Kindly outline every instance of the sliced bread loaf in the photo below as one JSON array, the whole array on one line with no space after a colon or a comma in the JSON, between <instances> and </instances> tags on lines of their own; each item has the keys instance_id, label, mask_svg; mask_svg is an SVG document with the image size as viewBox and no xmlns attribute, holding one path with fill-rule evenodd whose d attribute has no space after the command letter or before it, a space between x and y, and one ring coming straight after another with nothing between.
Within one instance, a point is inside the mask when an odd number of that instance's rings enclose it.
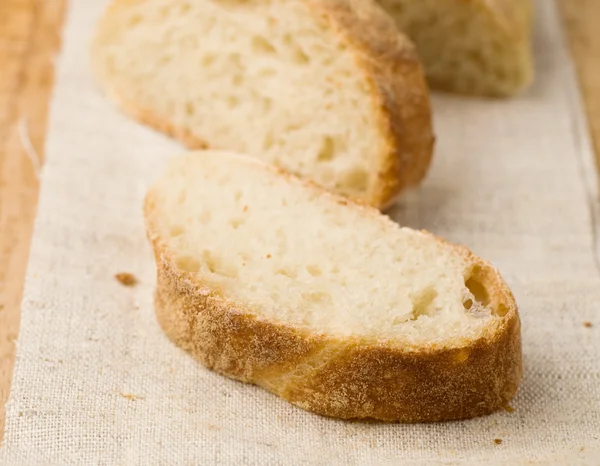
<instances>
[{"instance_id":1,"label":"sliced bread loaf","mask_svg":"<svg viewBox=\"0 0 600 466\"><path fill-rule=\"evenodd\" d=\"M465 418L489 413L505 406L515 393L521 377L521 348L519 316L512 294L496 270L463 247L451 245L426 232L402 228L371 207L360 205L250 158L223 152L205 151L174 158L166 174L148 192L144 208L148 235L154 248L158 272L155 306L159 323L171 340L215 371L238 380L254 383L305 409L329 416L412 422Z\"/></svg>"},{"instance_id":2,"label":"sliced bread loaf","mask_svg":"<svg viewBox=\"0 0 600 466\"><path fill-rule=\"evenodd\" d=\"M396 20L398 25L415 43L425 68L428 79L432 87L464 93L503 96L511 95L523 89L533 80L533 62L530 47L532 12L531 0L378 0Z\"/></svg>"},{"instance_id":3,"label":"sliced bread loaf","mask_svg":"<svg viewBox=\"0 0 600 466\"><path fill-rule=\"evenodd\" d=\"M115 0L99 24L92 51L94 69L104 89L127 112L145 123L181 139L190 147L209 147L242 151L312 180L329 189L376 206L386 206L402 189L420 182L429 165L433 143L429 99L423 72L411 42L399 33L393 21L374 0L256 0L242 1L216 0Z\"/></svg>"}]
</instances>

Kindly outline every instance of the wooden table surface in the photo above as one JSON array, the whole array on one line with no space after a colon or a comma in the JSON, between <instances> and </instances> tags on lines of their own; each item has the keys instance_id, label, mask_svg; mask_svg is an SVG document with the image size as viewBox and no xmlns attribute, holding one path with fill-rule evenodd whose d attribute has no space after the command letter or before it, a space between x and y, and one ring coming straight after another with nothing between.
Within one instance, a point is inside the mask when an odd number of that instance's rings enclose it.
<instances>
[{"instance_id":1,"label":"wooden table surface","mask_svg":"<svg viewBox=\"0 0 600 466\"><path fill-rule=\"evenodd\" d=\"M60 50L60 35L68 0L0 0L0 441L3 435L4 419L4 405L9 393L15 352L14 342L19 330L20 305L39 188L38 172L44 158L44 144L48 112L48 105L54 82L54 59ZM598 160L600 160L600 28L597 23L600 13L600 0L559 0L571 47L576 62Z\"/></svg>"}]
</instances>

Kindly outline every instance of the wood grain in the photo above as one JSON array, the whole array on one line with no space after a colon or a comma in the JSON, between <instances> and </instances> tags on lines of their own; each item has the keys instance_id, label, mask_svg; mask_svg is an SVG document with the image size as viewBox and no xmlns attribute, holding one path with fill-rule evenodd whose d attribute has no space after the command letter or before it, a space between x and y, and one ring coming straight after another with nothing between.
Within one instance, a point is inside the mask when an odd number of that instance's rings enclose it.
<instances>
[{"instance_id":1,"label":"wood grain","mask_svg":"<svg viewBox=\"0 0 600 466\"><path fill-rule=\"evenodd\" d=\"M600 0L560 0L559 3L571 51L575 61L579 81L583 96L596 156L597 169L600 169Z\"/></svg>"},{"instance_id":2,"label":"wood grain","mask_svg":"<svg viewBox=\"0 0 600 466\"><path fill-rule=\"evenodd\" d=\"M0 441L3 435L5 402L8 396L14 361L14 341L18 333L20 303L38 194L37 166L30 156L42 163L49 101L54 79L53 59L60 47L60 36L67 0L0 0ZM576 63L598 161L600 167L600 26L600 0L559 0L570 44Z\"/></svg>"},{"instance_id":3,"label":"wood grain","mask_svg":"<svg viewBox=\"0 0 600 466\"><path fill-rule=\"evenodd\" d=\"M4 405L9 393L15 352L14 341L18 333L20 304L34 217L36 211L38 192L38 172L43 160L48 104L54 80L54 60L60 45L60 32L67 0L0 0L0 439L2 439L4 427Z\"/></svg>"}]
</instances>

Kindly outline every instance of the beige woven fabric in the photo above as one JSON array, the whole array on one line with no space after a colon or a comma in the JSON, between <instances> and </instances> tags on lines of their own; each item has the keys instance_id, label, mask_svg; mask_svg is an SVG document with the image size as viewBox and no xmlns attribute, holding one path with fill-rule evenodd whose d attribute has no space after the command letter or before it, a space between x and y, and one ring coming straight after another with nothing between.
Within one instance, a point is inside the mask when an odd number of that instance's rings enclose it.
<instances>
[{"instance_id":1,"label":"beige woven fabric","mask_svg":"<svg viewBox=\"0 0 600 466\"><path fill-rule=\"evenodd\" d=\"M553 1L539 0L535 43L539 78L531 91L512 101L488 101L441 95L434 97L438 143L433 169L423 188L405 197L392 214L405 225L427 229L468 246L498 266L515 292L522 314L525 369L523 384L513 404L515 411L462 422L416 425L341 422L307 413L258 388L229 380L202 368L165 338L156 324L152 308L154 265L142 226L141 203L147 185L160 172L168 156L180 149L175 143L119 115L95 88L88 69L87 46L93 25L105 3L99 0L71 1L53 104L39 211L28 274L12 394L9 404L5 445L0 451L0 464L360 464L364 465L454 463L518 464L527 461L562 464L600 464L600 279L593 223L598 214L593 160L574 75ZM133 288L124 287L113 278L116 272L133 272L141 282Z\"/></svg>"}]
</instances>

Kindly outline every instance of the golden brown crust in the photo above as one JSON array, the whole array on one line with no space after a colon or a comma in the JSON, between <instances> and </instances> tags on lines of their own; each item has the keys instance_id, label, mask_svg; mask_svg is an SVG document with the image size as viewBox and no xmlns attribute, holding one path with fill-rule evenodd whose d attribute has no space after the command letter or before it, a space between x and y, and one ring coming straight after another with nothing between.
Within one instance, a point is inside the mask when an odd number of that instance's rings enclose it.
<instances>
[{"instance_id":1,"label":"golden brown crust","mask_svg":"<svg viewBox=\"0 0 600 466\"><path fill-rule=\"evenodd\" d=\"M305 0L317 11L322 11L330 17L339 33L354 52L357 61L366 72L372 87L373 104L383 138L386 143L386 150L379 159L378 181L366 202L381 208L389 205L403 189L416 185L423 179L429 167L433 151L434 139L432 127L429 94L423 70L414 46L407 37L399 32L393 20L376 3L352 0Z\"/></svg>"},{"instance_id":2,"label":"golden brown crust","mask_svg":"<svg viewBox=\"0 0 600 466\"><path fill-rule=\"evenodd\" d=\"M489 305L501 318L494 320L480 339L456 343L456 348L433 344L417 347L393 340L373 341L356 337L345 338L266 320L256 316L246 305L232 301L215 289L206 286L199 275L179 270L165 242L158 233L154 198L151 190L146 199L145 210L148 237L153 245L157 267L157 286L155 296L155 308L159 324L173 342L187 351L208 367L224 375L261 386L302 408L324 415L348 419L353 418L408 422L421 422L468 418L493 412L507 405L516 392L522 376L520 322L514 298L498 271L463 247L448 244L469 266L469 276L484 284L488 294ZM329 193L308 182L300 182L309 188L358 210L375 221L392 222L368 206L359 205ZM284 177L296 179L280 171Z\"/></svg>"},{"instance_id":3,"label":"golden brown crust","mask_svg":"<svg viewBox=\"0 0 600 466\"><path fill-rule=\"evenodd\" d=\"M403 189L416 185L423 179L430 165L434 144L428 88L420 62L412 43L398 31L392 19L374 2L361 0L300 0L306 3L318 14L324 16L354 53L360 69L364 71L372 88L374 112L385 148L377 161L378 168L371 187L364 201L374 206L382 208L391 204ZM159 115L125 98L102 70L101 52L92 50L96 74L107 93L127 114L145 124L180 140L190 148L202 148L210 146L210 137L198 137L191 128L178 127L169 121L168 115ZM97 37L106 36L110 28L111 16L119 14L119 9L145 0L115 0L110 6L100 24ZM99 49L103 46L96 43L94 47Z\"/></svg>"}]
</instances>

